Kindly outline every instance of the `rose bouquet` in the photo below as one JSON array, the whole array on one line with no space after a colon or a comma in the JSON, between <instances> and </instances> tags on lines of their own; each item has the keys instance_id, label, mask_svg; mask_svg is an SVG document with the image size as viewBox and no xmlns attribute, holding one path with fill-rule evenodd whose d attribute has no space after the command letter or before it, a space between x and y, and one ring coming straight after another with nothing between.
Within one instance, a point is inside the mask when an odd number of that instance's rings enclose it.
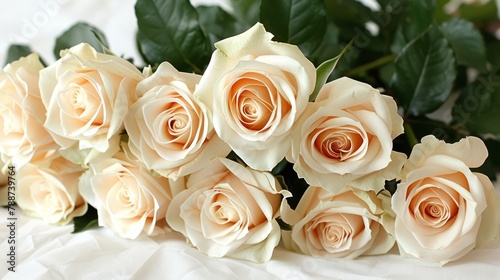
<instances>
[{"instance_id":1,"label":"rose bouquet","mask_svg":"<svg viewBox=\"0 0 500 280\"><path fill-rule=\"evenodd\" d=\"M134 239L141 235L157 235L168 229L181 233L192 246L211 257L229 257L259 262L269 261L280 241L290 250L316 257L355 258L359 256L384 254L397 244L400 254L443 265L500 236L500 201L491 182L500 168L497 159L488 156L488 149L498 150L498 60L486 51L499 44L464 18L442 14L434 1L379 1L379 11L372 11L358 2L326 1L238 1L230 12L214 7L194 7L187 1L138 0L135 7L138 24L137 44L147 66L141 67L112 53L103 34L96 28L80 22L58 38L56 46L57 62L47 65L26 46L14 45L9 49L9 61L0 74L1 115L0 156L5 177L16 168L16 189L2 181L2 203L11 206L15 189L15 202L26 214L56 225L75 223L75 233L95 225L111 230L122 238ZM348 16L366 12L382 29L370 32L370 25ZM452 106L450 121L431 117ZM337 9L349 7L342 18ZM386 55L370 62L371 56ZM342 27L346 20L352 27Z\"/></svg>"}]
</instances>

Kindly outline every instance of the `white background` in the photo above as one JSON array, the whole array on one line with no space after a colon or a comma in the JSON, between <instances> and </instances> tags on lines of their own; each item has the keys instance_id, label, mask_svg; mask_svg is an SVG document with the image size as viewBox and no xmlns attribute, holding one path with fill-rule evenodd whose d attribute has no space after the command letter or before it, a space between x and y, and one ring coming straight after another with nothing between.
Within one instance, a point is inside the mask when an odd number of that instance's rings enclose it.
<instances>
[{"instance_id":1,"label":"white background","mask_svg":"<svg viewBox=\"0 0 500 280\"><path fill-rule=\"evenodd\" d=\"M78 21L84 21L98 28L105 34L110 45L110 49L117 55L131 57L140 64L141 60L135 44L135 34L137 26L134 10L135 0L15 0L11 1L3 0L0 3L0 63L3 68L5 57L8 46L13 43L30 45L33 51L38 52L48 64L54 62L53 48L56 38ZM228 0L192 0L193 5L206 4L217 4L229 10Z\"/></svg>"}]
</instances>

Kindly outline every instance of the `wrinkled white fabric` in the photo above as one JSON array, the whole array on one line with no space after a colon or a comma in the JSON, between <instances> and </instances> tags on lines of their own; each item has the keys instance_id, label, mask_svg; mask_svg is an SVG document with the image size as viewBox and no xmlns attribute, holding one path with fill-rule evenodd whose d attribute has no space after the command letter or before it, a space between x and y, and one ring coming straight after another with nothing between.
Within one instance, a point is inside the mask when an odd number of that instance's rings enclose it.
<instances>
[{"instance_id":1,"label":"wrinkled white fabric","mask_svg":"<svg viewBox=\"0 0 500 280\"><path fill-rule=\"evenodd\" d=\"M289 280L308 279L496 279L500 265L500 238L479 249L474 250L459 260L442 267L433 266L419 260L400 257L395 246L387 255L377 256L362 256L354 260L326 258L314 258L286 250L281 243L276 249L270 262L262 264L227 258L211 258L188 246L181 234L169 232L153 237L143 236L133 241L120 238L107 229L102 228L90 230L76 234L70 234L74 226L56 226L46 225L43 221L25 216L20 209L16 209L17 223L17 261L15 273L7 271L6 262L8 229L5 225L7 220L7 209L0 208L0 279L35 279L42 280L65 279L243 279L285 279Z\"/></svg>"}]
</instances>

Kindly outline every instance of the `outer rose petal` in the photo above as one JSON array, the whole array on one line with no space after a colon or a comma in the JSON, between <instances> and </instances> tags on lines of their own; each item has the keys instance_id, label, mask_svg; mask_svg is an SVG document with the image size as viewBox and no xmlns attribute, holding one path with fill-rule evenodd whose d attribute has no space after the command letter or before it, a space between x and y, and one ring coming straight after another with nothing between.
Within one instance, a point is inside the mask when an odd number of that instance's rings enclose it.
<instances>
[{"instance_id":1,"label":"outer rose petal","mask_svg":"<svg viewBox=\"0 0 500 280\"><path fill-rule=\"evenodd\" d=\"M227 256L249 260L256 262L264 262L270 259L274 248L278 244L280 237L279 227L275 219L280 205L281 193L288 195L287 191L280 191L276 179L269 173L252 170L230 160L220 158L212 162L209 166L190 175L187 183L188 189L182 192L175 197L168 209L166 220L173 229L180 232L196 247L202 252L214 257Z\"/></svg>"},{"instance_id":2,"label":"outer rose petal","mask_svg":"<svg viewBox=\"0 0 500 280\"><path fill-rule=\"evenodd\" d=\"M482 163L487 156L487 151L483 142L476 137L468 137L457 143L449 144L438 140L433 136L427 136L422 139L422 143L416 145L403 169L403 182L398 187L392 198L392 208L397 216L394 230L402 255L420 258L425 261L441 265L460 258L478 245L496 238L500 232L500 219L491 213L499 211L500 199L494 192L491 183L487 177L470 171L471 166L477 166Z\"/></svg>"},{"instance_id":3,"label":"outer rose petal","mask_svg":"<svg viewBox=\"0 0 500 280\"><path fill-rule=\"evenodd\" d=\"M421 144L415 145L412 151L412 155L408 160L403 170L402 177L406 176L407 172L423 165L426 159L431 155L439 154L448 156L459 159L471 168L475 168L481 166L484 162L488 155L488 151L482 140L476 137L467 137L462 139L458 142L453 144L448 144L443 141L438 141L432 134L421 138Z\"/></svg>"},{"instance_id":4,"label":"outer rose petal","mask_svg":"<svg viewBox=\"0 0 500 280\"><path fill-rule=\"evenodd\" d=\"M314 103L309 103L306 109L295 125L292 135L293 143L287 155L287 160L294 163L294 168L300 177L304 178L310 185L320 186L338 193L347 183L357 187L363 184L363 190L370 184L361 178L368 177L373 181L372 188L381 188L386 180L398 177L399 171L404 160L402 156L392 151L392 140L403 131L402 119L397 113L397 107L393 99L388 96L381 95L379 91L366 84L347 78L341 78L328 83L323 87ZM376 171L380 176L374 177L369 175ZM359 184L354 182L359 179Z\"/></svg>"},{"instance_id":5,"label":"outer rose petal","mask_svg":"<svg viewBox=\"0 0 500 280\"><path fill-rule=\"evenodd\" d=\"M213 53L211 61L195 93L212 110L214 117L214 127L221 139L230 145L234 152L238 154L249 166L255 169L270 171L285 155L291 140L289 134L293 124L305 108L308 98L314 87L316 73L313 64L309 62L296 46L271 41L272 35L266 32L262 24L258 23L244 33L221 41L215 44L217 50Z\"/></svg>"},{"instance_id":6,"label":"outer rose petal","mask_svg":"<svg viewBox=\"0 0 500 280\"><path fill-rule=\"evenodd\" d=\"M135 89L137 83L144 78L136 67L124 59L111 55L98 53L89 45L83 43L61 52L61 59L40 72L40 93L43 104L47 110L47 117L44 123L45 128L50 132L57 144L61 146L64 156L72 160L77 160L76 163L86 165L101 155L108 157L113 154L109 151L117 148L112 141L117 141L123 128L123 120L129 106L136 101Z\"/></svg>"},{"instance_id":7,"label":"outer rose petal","mask_svg":"<svg viewBox=\"0 0 500 280\"><path fill-rule=\"evenodd\" d=\"M137 91L139 99L130 109L125 118L124 124L129 136L129 145L132 153L149 168L164 176L175 180L205 167L213 158L226 156L230 151L230 147L219 138L213 129L211 111L192 94L201 77L194 74L178 72L173 66L165 62L160 65L155 73L138 84ZM183 122L183 127L173 131L172 123Z\"/></svg>"},{"instance_id":8,"label":"outer rose petal","mask_svg":"<svg viewBox=\"0 0 500 280\"><path fill-rule=\"evenodd\" d=\"M292 231L283 231L283 239L286 247L308 255L323 257L335 257L354 258L361 255L383 254L393 247L395 240L386 230L381 218L385 213L383 200L389 199L386 197L378 198L372 190L368 192L352 189L345 189L341 194L332 194L322 188L309 186L294 211L288 207L282 207L282 219L293 227ZM326 234L334 234L338 239L328 236ZM341 235L339 231L345 231ZM328 243L335 242L335 245ZM321 229L324 224L325 228ZM329 228L334 230L326 230Z\"/></svg>"},{"instance_id":9,"label":"outer rose petal","mask_svg":"<svg viewBox=\"0 0 500 280\"><path fill-rule=\"evenodd\" d=\"M87 210L87 204L78 192L78 181L83 171L81 167L70 163L60 156L56 159L48 158L44 162L40 161L35 164L28 164L19 169L17 174L18 178L17 187L17 202L20 208L28 215L40 218L49 223L63 225L71 222L74 217L82 216Z\"/></svg>"},{"instance_id":10,"label":"outer rose petal","mask_svg":"<svg viewBox=\"0 0 500 280\"><path fill-rule=\"evenodd\" d=\"M487 222L482 222L478 232L476 248L478 248L500 236L500 217L498 213L500 213L500 197L496 194L492 183L486 175L478 173L473 173L477 176L484 188L485 192L487 207L482 214L482 219Z\"/></svg>"},{"instance_id":11,"label":"outer rose petal","mask_svg":"<svg viewBox=\"0 0 500 280\"><path fill-rule=\"evenodd\" d=\"M33 159L57 147L49 133L45 129L42 124L45 119L46 110L40 100L40 95L38 86L39 78L39 72L43 67L37 54L31 54L11 63L0 70L0 92L2 96L0 100L0 157L2 161L20 168L28 163Z\"/></svg>"},{"instance_id":12,"label":"outer rose petal","mask_svg":"<svg viewBox=\"0 0 500 280\"><path fill-rule=\"evenodd\" d=\"M175 182L162 177L153 177L148 170L132 159L127 157L127 153L119 152L112 157L98 162L92 163L89 170L84 173L79 183L80 194L98 211L99 225L109 228L123 238L135 239L142 233L153 235L162 231L158 223L164 217L167 208L173 196L179 192L179 187L184 188L183 178Z\"/></svg>"}]
</instances>

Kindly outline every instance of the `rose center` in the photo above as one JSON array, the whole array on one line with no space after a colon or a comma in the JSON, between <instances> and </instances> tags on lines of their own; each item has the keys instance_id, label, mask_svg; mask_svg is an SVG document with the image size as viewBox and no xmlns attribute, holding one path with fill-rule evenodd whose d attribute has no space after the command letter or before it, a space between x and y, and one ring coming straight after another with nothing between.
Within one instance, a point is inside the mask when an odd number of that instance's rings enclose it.
<instances>
[{"instance_id":1,"label":"rose center","mask_svg":"<svg viewBox=\"0 0 500 280\"><path fill-rule=\"evenodd\" d=\"M434 228L441 228L457 214L460 199L458 193L454 190L442 184L438 181L428 178L421 182L421 189L411 200L409 206L413 213L414 217L420 224ZM411 186L412 189L418 186L418 183Z\"/></svg>"},{"instance_id":2,"label":"rose center","mask_svg":"<svg viewBox=\"0 0 500 280\"><path fill-rule=\"evenodd\" d=\"M118 193L118 200L121 206L125 207L133 205L130 195L129 190L126 186L122 188L121 188Z\"/></svg>"},{"instance_id":3,"label":"rose center","mask_svg":"<svg viewBox=\"0 0 500 280\"><path fill-rule=\"evenodd\" d=\"M234 119L238 121L237 125L245 129L261 132L265 132L269 130L278 117L285 116L290 109L290 104L285 100L269 77L263 75L258 73L248 72L237 78L230 88L228 97L229 111L230 116L234 116Z\"/></svg>"},{"instance_id":4,"label":"rose center","mask_svg":"<svg viewBox=\"0 0 500 280\"><path fill-rule=\"evenodd\" d=\"M360 216L351 214L341 213L321 213L312 220L309 229L314 233L310 236L316 236L323 248L329 251L333 250L335 251L347 249L348 244L350 244L350 240L356 236L359 232L363 231L364 225L363 220ZM317 248L321 250L321 247Z\"/></svg>"},{"instance_id":5,"label":"rose center","mask_svg":"<svg viewBox=\"0 0 500 280\"><path fill-rule=\"evenodd\" d=\"M183 132L186 127L188 123L187 119L185 115L179 115L172 117L168 122L168 129L171 133L173 135L177 135Z\"/></svg>"},{"instance_id":6,"label":"rose center","mask_svg":"<svg viewBox=\"0 0 500 280\"><path fill-rule=\"evenodd\" d=\"M223 207L217 206L216 208L215 215L217 219L226 221L228 220L228 216L227 213Z\"/></svg>"},{"instance_id":7,"label":"rose center","mask_svg":"<svg viewBox=\"0 0 500 280\"><path fill-rule=\"evenodd\" d=\"M73 91L70 95L70 101L74 108L77 109L81 109L81 112L83 112L85 108L86 96L86 95L81 93L81 91Z\"/></svg>"},{"instance_id":8,"label":"rose center","mask_svg":"<svg viewBox=\"0 0 500 280\"><path fill-rule=\"evenodd\" d=\"M338 247L342 244L346 242L344 241L349 237L350 233L350 232L346 231L345 228L341 227L337 225L328 225L323 231L324 236L328 243L333 245L334 247Z\"/></svg>"},{"instance_id":9,"label":"rose center","mask_svg":"<svg viewBox=\"0 0 500 280\"><path fill-rule=\"evenodd\" d=\"M234 224L240 220L238 212L235 208L234 201L226 195L225 191L221 190L216 190L212 200L213 202L210 208L211 217L214 222L220 225L227 224Z\"/></svg>"},{"instance_id":10,"label":"rose center","mask_svg":"<svg viewBox=\"0 0 500 280\"><path fill-rule=\"evenodd\" d=\"M262 87L257 86L253 87L247 88L241 91L238 100L238 116L243 126L248 129L255 130L261 130L265 128L268 122L273 110L273 105L268 92Z\"/></svg>"},{"instance_id":11,"label":"rose center","mask_svg":"<svg viewBox=\"0 0 500 280\"><path fill-rule=\"evenodd\" d=\"M189 145L193 142L197 134L191 130L198 128L196 116L193 117L193 113L186 105L176 101L170 101L169 103L165 104L157 109L155 109L153 105L151 114L156 111L158 112L154 119L152 126L155 131L154 135L156 135L158 142L165 145L172 144L184 146ZM196 127L192 127L193 123Z\"/></svg>"},{"instance_id":12,"label":"rose center","mask_svg":"<svg viewBox=\"0 0 500 280\"><path fill-rule=\"evenodd\" d=\"M424 211L426 215L436 218L441 217L442 215L445 211L444 207L441 205L437 205L433 203L431 203L426 206Z\"/></svg>"},{"instance_id":13,"label":"rose center","mask_svg":"<svg viewBox=\"0 0 500 280\"><path fill-rule=\"evenodd\" d=\"M104 105L103 100L99 97L93 84L84 78L79 77L79 78L73 80L67 84L67 86L62 89L59 97L58 104L67 117L72 120L84 121L91 121L92 125L101 125L104 123L106 115L101 110ZM63 122L70 120L66 119Z\"/></svg>"},{"instance_id":14,"label":"rose center","mask_svg":"<svg viewBox=\"0 0 500 280\"><path fill-rule=\"evenodd\" d=\"M328 130L319 131L318 136L315 142L316 149L317 149L324 155L329 158L344 161L358 154L362 149L364 143L364 139L358 132L353 129L341 129L332 131Z\"/></svg>"},{"instance_id":15,"label":"rose center","mask_svg":"<svg viewBox=\"0 0 500 280\"><path fill-rule=\"evenodd\" d=\"M22 117L15 117L23 115L22 109L18 106L12 102L11 109L6 106L4 108L3 104L0 104L0 117L2 118L3 128L3 134L6 135L18 132L23 133L22 129L22 123L21 125ZM0 140L7 140L7 136L5 138Z\"/></svg>"},{"instance_id":16,"label":"rose center","mask_svg":"<svg viewBox=\"0 0 500 280\"><path fill-rule=\"evenodd\" d=\"M43 204L39 206L39 209L44 209L52 214L62 208L59 200L57 194L54 193L54 190L47 181L43 180L38 182L39 188L37 192L34 192L34 201Z\"/></svg>"}]
</instances>

